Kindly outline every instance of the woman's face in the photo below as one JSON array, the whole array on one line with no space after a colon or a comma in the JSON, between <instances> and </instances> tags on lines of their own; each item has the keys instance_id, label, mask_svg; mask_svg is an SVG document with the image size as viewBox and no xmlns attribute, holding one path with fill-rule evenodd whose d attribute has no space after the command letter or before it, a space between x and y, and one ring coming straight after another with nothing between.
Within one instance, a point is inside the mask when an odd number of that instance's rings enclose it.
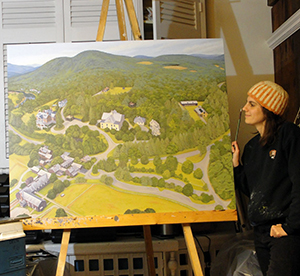
<instances>
[{"instance_id":1,"label":"woman's face","mask_svg":"<svg viewBox=\"0 0 300 276\"><path fill-rule=\"evenodd\" d=\"M250 96L248 96L247 101L244 107L243 106L243 110L245 113L245 123L251 125L255 126L258 131L262 134L261 130L263 131L266 119L264 115L262 106Z\"/></svg>"}]
</instances>

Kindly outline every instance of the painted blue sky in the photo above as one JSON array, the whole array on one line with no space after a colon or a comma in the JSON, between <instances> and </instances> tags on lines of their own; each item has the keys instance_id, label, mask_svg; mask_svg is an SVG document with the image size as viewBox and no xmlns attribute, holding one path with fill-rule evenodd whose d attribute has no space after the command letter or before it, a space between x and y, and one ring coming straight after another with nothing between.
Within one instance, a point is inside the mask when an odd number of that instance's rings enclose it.
<instances>
[{"instance_id":1,"label":"painted blue sky","mask_svg":"<svg viewBox=\"0 0 300 276\"><path fill-rule=\"evenodd\" d=\"M166 54L184 54L191 55L195 54L216 55L224 55L223 39L182 39L180 40L154 40L132 41L97 42L75 43L57 43L10 45L7 45L7 61L12 64L19 65L41 65L52 59L59 57L72 57L83 51L90 50L97 50L116 55L133 56L142 55L154 57Z\"/></svg>"}]
</instances>

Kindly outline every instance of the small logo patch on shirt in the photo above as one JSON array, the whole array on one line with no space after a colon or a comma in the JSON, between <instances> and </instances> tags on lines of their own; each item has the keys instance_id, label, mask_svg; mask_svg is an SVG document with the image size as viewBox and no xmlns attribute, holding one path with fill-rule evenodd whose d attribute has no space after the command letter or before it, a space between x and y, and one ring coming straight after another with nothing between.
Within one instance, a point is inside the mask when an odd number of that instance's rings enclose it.
<instances>
[{"instance_id":1,"label":"small logo patch on shirt","mask_svg":"<svg viewBox=\"0 0 300 276\"><path fill-rule=\"evenodd\" d=\"M275 159L276 155L276 150L271 150L269 153L269 155L271 159Z\"/></svg>"}]
</instances>

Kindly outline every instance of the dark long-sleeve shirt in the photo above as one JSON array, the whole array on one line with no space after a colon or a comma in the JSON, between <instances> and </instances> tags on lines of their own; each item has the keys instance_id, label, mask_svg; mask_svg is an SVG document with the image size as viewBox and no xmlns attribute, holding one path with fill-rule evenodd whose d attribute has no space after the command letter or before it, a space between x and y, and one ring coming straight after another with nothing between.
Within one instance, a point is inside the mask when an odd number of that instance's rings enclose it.
<instances>
[{"instance_id":1,"label":"dark long-sleeve shirt","mask_svg":"<svg viewBox=\"0 0 300 276\"><path fill-rule=\"evenodd\" d=\"M259 134L252 138L246 145L242 157L242 164L235 168L234 172L236 187L249 197L248 214L250 221L253 226L281 223L287 234L300 234L300 127L286 121L279 130L274 143L263 147L259 143L260 136Z\"/></svg>"}]
</instances>

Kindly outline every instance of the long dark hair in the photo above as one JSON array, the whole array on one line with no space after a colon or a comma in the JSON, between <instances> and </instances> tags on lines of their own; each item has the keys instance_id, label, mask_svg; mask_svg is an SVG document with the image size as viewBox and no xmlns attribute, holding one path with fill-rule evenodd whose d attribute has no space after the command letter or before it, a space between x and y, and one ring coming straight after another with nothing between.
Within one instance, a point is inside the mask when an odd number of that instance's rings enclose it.
<instances>
[{"instance_id":1,"label":"long dark hair","mask_svg":"<svg viewBox=\"0 0 300 276\"><path fill-rule=\"evenodd\" d=\"M260 139L260 144L263 146L267 145L271 145L274 141L278 132L279 129L285 120L284 116L277 115L263 107L262 107L264 115L266 120L265 127L263 135Z\"/></svg>"}]
</instances>

